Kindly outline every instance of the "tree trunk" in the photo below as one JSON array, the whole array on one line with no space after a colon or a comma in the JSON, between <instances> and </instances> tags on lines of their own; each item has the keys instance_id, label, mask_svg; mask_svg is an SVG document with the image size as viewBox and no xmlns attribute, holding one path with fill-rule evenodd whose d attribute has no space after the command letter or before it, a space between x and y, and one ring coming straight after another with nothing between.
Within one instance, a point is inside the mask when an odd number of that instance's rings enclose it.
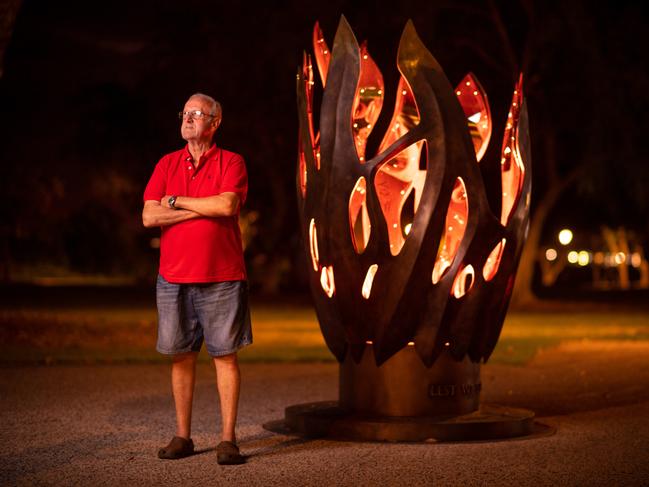
<instances>
[{"instance_id":1,"label":"tree trunk","mask_svg":"<svg viewBox=\"0 0 649 487\"><path fill-rule=\"evenodd\" d=\"M542 233L545 223L550 212L555 206L563 193L577 178L581 168L577 168L560 181L551 185L543 196L530 220L530 227L527 240L522 252L512 297L511 306L522 307L535 303L539 300L533 292L532 287L535 265L539 250Z\"/></svg>"}]
</instances>

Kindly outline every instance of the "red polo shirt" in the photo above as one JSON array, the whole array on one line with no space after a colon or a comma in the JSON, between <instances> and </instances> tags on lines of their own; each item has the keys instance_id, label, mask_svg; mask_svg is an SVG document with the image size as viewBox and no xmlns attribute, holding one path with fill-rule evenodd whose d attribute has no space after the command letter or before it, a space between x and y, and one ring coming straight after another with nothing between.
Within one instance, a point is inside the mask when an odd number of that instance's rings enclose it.
<instances>
[{"instance_id":1,"label":"red polo shirt","mask_svg":"<svg viewBox=\"0 0 649 487\"><path fill-rule=\"evenodd\" d=\"M162 227L160 251L160 274L169 282L192 283L245 280L246 276L241 237L237 215L224 217L202 217ZM144 192L144 201L151 200L159 201L166 195L201 197L216 195L225 192L236 192L240 198L240 207L245 202L247 191L247 174L243 158L239 155L222 149L213 145L201 158L197 167L192 164L192 157L187 148L165 155L157 164Z\"/></svg>"}]
</instances>

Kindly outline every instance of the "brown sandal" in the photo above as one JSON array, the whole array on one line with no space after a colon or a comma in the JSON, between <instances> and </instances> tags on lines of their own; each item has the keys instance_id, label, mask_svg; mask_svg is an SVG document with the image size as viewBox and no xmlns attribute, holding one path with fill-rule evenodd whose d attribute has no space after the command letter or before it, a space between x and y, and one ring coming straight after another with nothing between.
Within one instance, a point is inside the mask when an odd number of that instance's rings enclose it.
<instances>
[{"instance_id":1,"label":"brown sandal","mask_svg":"<svg viewBox=\"0 0 649 487\"><path fill-rule=\"evenodd\" d=\"M176 436L174 436L168 445L162 448L158 452L158 457L162 459L180 459L192 455L194 452L194 445L192 440Z\"/></svg>"},{"instance_id":2,"label":"brown sandal","mask_svg":"<svg viewBox=\"0 0 649 487\"><path fill-rule=\"evenodd\" d=\"M227 441L223 441L217 445L217 463L221 465L236 465L245 463L245 457L242 456L238 447L233 442Z\"/></svg>"}]
</instances>

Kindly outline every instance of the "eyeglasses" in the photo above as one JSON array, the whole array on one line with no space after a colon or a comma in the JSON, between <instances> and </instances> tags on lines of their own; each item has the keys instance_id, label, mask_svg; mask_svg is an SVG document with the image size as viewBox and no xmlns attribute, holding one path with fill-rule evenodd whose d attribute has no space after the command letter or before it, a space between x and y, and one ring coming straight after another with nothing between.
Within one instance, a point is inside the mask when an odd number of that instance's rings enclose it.
<instances>
[{"instance_id":1,"label":"eyeglasses","mask_svg":"<svg viewBox=\"0 0 649 487\"><path fill-rule=\"evenodd\" d=\"M215 115L211 115L204 112L200 110L194 110L190 111L180 112L178 114L179 119L182 120L186 118L189 119L189 118L196 119L203 119L206 117L215 117Z\"/></svg>"}]
</instances>

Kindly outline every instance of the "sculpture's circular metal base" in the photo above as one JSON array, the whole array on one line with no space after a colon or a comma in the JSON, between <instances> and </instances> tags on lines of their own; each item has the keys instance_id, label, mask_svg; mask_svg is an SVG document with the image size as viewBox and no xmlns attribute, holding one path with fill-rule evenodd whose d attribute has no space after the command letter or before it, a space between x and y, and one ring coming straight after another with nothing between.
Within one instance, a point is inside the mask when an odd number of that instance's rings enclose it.
<instances>
[{"instance_id":1,"label":"sculpture's circular metal base","mask_svg":"<svg viewBox=\"0 0 649 487\"><path fill-rule=\"evenodd\" d=\"M471 441L504 439L552 434L555 429L534 422L534 413L528 410L492 405L483 405L475 412L458 416L381 417L351 413L339 407L337 401L327 401L290 406L285 409L285 420L263 424L265 429L276 432L313 438L322 437L333 439L368 441L414 442L431 441Z\"/></svg>"}]
</instances>

